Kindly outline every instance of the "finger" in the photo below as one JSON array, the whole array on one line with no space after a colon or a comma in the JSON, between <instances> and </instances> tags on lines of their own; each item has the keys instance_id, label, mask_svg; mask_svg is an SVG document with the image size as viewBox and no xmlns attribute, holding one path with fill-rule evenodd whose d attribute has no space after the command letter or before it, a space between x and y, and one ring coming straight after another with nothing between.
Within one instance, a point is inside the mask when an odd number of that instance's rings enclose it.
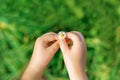
<instances>
[{"instance_id":1,"label":"finger","mask_svg":"<svg viewBox=\"0 0 120 80\"><path fill-rule=\"evenodd\" d=\"M67 43L68 44L72 43L72 40L67 38L67 36L65 39Z\"/></svg>"},{"instance_id":2,"label":"finger","mask_svg":"<svg viewBox=\"0 0 120 80\"><path fill-rule=\"evenodd\" d=\"M73 44L74 45L79 46L81 42L79 36L72 32L68 32L67 34L67 38L72 40Z\"/></svg>"},{"instance_id":3,"label":"finger","mask_svg":"<svg viewBox=\"0 0 120 80\"><path fill-rule=\"evenodd\" d=\"M85 52L86 53L87 52L87 48L85 42L85 40L83 36L80 32L75 31L71 31L74 33L79 36L79 37L81 41L82 44L83 42L83 45L82 45Z\"/></svg>"},{"instance_id":4,"label":"finger","mask_svg":"<svg viewBox=\"0 0 120 80\"><path fill-rule=\"evenodd\" d=\"M67 34L67 38L71 39L73 43L71 48L70 49L74 50L84 48L85 52L86 50L86 46L84 40L83 39L85 38L81 38L83 37L79 34L81 33L69 32Z\"/></svg>"},{"instance_id":5,"label":"finger","mask_svg":"<svg viewBox=\"0 0 120 80\"><path fill-rule=\"evenodd\" d=\"M60 47L62 52L65 53L70 50L69 49L69 48L65 40L66 39L60 39L59 41Z\"/></svg>"},{"instance_id":6,"label":"finger","mask_svg":"<svg viewBox=\"0 0 120 80\"><path fill-rule=\"evenodd\" d=\"M53 54L57 53L56 52L59 48L59 41L54 42L48 49L53 53L51 54Z\"/></svg>"},{"instance_id":7,"label":"finger","mask_svg":"<svg viewBox=\"0 0 120 80\"><path fill-rule=\"evenodd\" d=\"M83 41L84 41L84 39L83 35L79 32L75 31L70 31L72 32L79 36L80 40Z\"/></svg>"},{"instance_id":8,"label":"finger","mask_svg":"<svg viewBox=\"0 0 120 80\"><path fill-rule=\"evenodd\" d=\"M53 32L48 32L43 35L44 36L50 34L57 34Z\"/></svg>"},{"instance_id":9,"label":"finger","mask_svg":"<svg viewBox=\"0 0 120 80\"><path fill-rule=\"evenodd\" d=\"M57 35L57 34L53 32L50 32L45 34L41 37L43 37L43 41L48 42L55 41L53 40L58 40Z\"/></svg>"}]
</instances>

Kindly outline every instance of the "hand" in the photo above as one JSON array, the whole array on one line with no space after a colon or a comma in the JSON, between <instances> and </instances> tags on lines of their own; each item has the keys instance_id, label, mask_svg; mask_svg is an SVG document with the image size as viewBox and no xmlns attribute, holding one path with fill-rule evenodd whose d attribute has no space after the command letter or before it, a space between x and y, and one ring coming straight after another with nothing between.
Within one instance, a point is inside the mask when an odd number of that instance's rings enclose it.
<instances>
[{"instance_id":1,"label":"hand","mask_svg":"<svg viewBox=\"0 0 120 80\"><path fill-rule=\"evenodd\" d=\"M82 35L78 32L74 32L76 31L72 32L68 32L67 35L66 39L63 39L59 40L60 44L60 47L62 51L65 64L67 68L70 79L71 80L87 80L87 77L85 71L86 55L86 51L87 51L84 39ZM72 43L72 45L70 46L67 45L70 43Z\"/></svg>"},{"instance_id":2,"label":"hand","mask_svg":"<svg viewBox=\"0 0 120 80\"><path fill-rule=\"evenodd\" d=\"M59 48L59 44L57 38L57 34L52 32L48 33L47 33L42 36L36 40L33 53L31 60L26 70L23 75L21 80L40 80L42 73L45 68L52 58L58 49Z\"/></svg>"}]
</instances>

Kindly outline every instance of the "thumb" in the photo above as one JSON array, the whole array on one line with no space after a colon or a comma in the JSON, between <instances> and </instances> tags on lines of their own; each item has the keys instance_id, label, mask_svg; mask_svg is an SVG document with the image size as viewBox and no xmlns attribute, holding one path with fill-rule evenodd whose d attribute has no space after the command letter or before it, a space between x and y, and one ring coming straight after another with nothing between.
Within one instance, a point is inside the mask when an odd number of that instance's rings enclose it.
<instances>
[{"instance_id":1,"label":"thumb","mask_svg":"<svg viewBox=\"0 0 120 80\"><path fill-rule=\"evenodd\" d=\"M60 39L59 41L60 47L62 52L65 53L69 50L69 48L65 40L66 39Z\"/></svg>"},{"instance_id":2,"label":"thumb","mask_svg":"<svg viewBox=\"0 0 120 80\"><path fill-rule=\"evenodd\" d=\"M59 42L57 40L56 42L52 44L49 48L49 49L54 55L56 53L59 48Z\"/></svg>"}]
</instances>

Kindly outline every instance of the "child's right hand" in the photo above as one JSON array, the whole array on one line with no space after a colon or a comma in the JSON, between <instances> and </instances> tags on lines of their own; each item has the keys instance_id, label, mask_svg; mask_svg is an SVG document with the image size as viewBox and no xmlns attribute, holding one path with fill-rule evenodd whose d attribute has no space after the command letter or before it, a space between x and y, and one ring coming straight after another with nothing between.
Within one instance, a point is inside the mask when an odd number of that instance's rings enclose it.
<instances>
[{"instance_id":1,"label":"child's right hand","mask_svg":"<svg viewBox=\"0 0 120 80\"><path fill-rule=\"evenodd\" d=\"M70 44L72 41L73 45L72 46L68 46L68 42L64 39L62 41L62 39L58 42L60 42L60 47L62 51L66 67L67 67L68 72L70 79L71 80L87 80L87 77L85 73L86 56L87 49L85 43L84 38L79 32L75 32L75 31L73 32L69 32L67 33L67 37L66 39L70 41Z\"/></svg>"}]
</instances>

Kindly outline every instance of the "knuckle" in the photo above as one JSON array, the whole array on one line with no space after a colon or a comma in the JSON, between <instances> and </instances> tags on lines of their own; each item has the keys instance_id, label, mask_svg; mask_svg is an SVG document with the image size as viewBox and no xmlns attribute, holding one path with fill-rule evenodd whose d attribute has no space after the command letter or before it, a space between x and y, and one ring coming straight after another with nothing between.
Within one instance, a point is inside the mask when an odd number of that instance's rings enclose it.
<instances>
[{"instance_id":1,"label":"knuckle","mask_svg":"<svg viewBox=\"0 0 120 80\"><path fill-rule=\"evenodd\" d=\"M41 37L38 37L36 40L37 43L41 41Z\"/></svg>"},{"instance_id":2,"label":"knuckle","mask_svg":"<svg viewBox=\"0 0 120 80\"><path fill-rule=\"evenodd\" d=\"M73 31L73 33L77 35L81 41L84 41L84 37L82 33L77 31Z\"/></svg>"},{"instance_id":3,"label":"knuckle","mask_svg":"<svg viewBox=\"0 0 120 80\"><path fill-rule=\"evenodd\" d=\"M49 33L45 33L48 34L56 34L53 32L47 32Z\"/></svg>"}]
</instances>

